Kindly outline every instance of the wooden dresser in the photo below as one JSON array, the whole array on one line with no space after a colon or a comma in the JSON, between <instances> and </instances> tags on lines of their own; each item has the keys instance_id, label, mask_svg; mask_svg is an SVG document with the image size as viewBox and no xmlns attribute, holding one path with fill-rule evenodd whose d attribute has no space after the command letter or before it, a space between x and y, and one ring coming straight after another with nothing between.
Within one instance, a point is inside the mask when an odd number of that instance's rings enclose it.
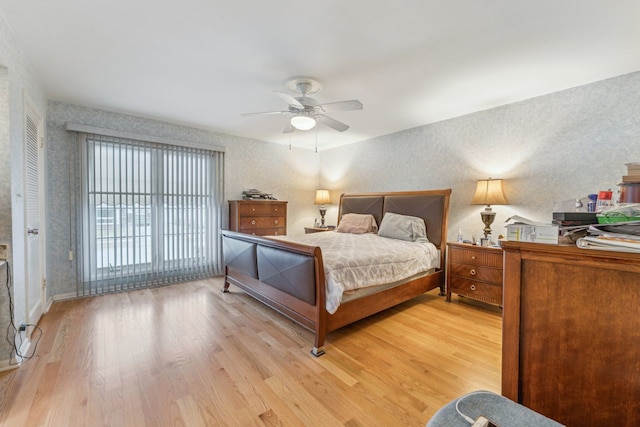
<instances>
[{"instance_id":1,"label":"wooden dresser","mask_svg":"<svg viewBox=\"0 0 640 427\"><path fill-rule=\"evenodd\" d=\"M280 201L266 200L262 201L246 200L229 200L229 230L239 232L263 236L268 235L286 235L287 201Z\"/></svg>"},{"instance_id":2,"label":"wooden dresser","mask_svg":"<svg viewBox=\"0 0 640 427\"><path fill-rule=\"evenodd\" d=\"M503 260L501 248L475 246L476 245L447 242L446 301L450 301L452 293L502 306L502 266Z\"/></svg>"},{"instance_id":3,"label":"wooden dresser","mask_svg":"<svg viewBox=\"0 0 640 427\"><path fill-rule=\"evenodd\" d=\"M640 254L585 249L569 246L503 241L502 246L505 251L502 370L502 394L567 426L640 426Z\"/></svg>"}]
</instances>

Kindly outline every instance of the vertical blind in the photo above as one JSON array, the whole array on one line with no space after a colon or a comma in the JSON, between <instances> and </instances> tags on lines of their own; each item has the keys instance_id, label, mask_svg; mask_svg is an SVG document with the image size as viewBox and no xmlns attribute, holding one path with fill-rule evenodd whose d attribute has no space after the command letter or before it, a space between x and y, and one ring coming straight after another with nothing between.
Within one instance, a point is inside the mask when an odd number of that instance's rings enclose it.
<instances>
[{"instance_id":1,"label":"vertical blind","mask_svg":"<svg viewBox=\"0 0 640 427\"><path fill-rule=\"evenodd\" d=\"M222 223L224 160L224 152L80 132L78 136L80 149L81 207L82 224L77 235L78 253L82 255L78 262L78 295L87 295L149 287L219 275L222 271L222 251L219 233Z\"/></svg>"}]
</instances>

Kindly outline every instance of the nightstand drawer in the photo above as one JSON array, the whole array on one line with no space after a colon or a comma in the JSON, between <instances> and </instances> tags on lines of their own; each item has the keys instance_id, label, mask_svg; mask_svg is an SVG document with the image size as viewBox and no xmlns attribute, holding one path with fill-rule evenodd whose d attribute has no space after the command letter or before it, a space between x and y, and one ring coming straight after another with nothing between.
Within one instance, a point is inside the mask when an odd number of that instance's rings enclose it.
<instances>
[{"instance_id":1,"label":"nightstand drawer","mask_svg":"<svg viewBox=\"0 0 640 427\"><path fill-rule=\"evenodd\" d=\"M461 263L498 268L502 268L502 250L489 250L470 247L471 248L462 248L453 246L449 246L449 254L451 261Z\"/></svg>"},{"instance_id":2,"label":"nightstand drawer","mask_svg":"<svg viewBox=\"0 0 640 427\"><path fill-rule=\"evenodd\" d=\"M493 268L477 265L464 264L452 262L451 265L450 274L469 279L491 282L500 285L502 282L502 269Z\"/></svg>"},{"instance_id":3,"label":"nightstand drawer","mask_svg":"<svg viewBox=\"0 0 640 427\"><path fill-rule=\"evenodd\" d=\"M461 277L453 276L450 281L451 292L472 298L500 305L502 305L502 288L501 284L494 284L472 280Z\"/></svg>"}]
</instances>

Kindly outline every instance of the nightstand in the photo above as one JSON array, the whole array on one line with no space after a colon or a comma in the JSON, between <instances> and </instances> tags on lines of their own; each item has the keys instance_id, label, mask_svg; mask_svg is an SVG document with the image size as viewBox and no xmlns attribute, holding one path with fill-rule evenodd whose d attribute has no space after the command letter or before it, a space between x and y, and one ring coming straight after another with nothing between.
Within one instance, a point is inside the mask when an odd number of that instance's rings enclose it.
<instances>
[{"instance_id":1,"label":"nightstand","mask_svg":"<svg viewBox=\"0 0 640 427\"><path fill-rule=\"evenodd\" d=\"M328 226L324 227L305 227L305 234L307 234L319 232L331 231L335 229L335 226Z\"/></svg>"},{"instance_id":2,"label":"nightstand","mask_svg":"<svg viewBox=\"0 0 640 427\"><path fill-rule=\"evenodd\" d=\"M447 246L446 301L451 302L451 293L502 306L503 288L503 252L501 248L489 247L484 247L468 244L449 242Z\"/></svg>"}]
</instances>

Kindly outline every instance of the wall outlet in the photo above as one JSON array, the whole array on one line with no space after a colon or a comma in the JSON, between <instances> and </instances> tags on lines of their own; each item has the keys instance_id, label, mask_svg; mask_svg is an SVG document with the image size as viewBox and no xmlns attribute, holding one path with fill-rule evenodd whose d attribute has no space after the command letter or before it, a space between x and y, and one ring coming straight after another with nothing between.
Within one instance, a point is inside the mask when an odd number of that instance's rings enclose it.
<instances>
[{"instance_id":1,"label":"wall outlet","mask_svg":"<svg viewBox=\"0 0 640 427\"><path fill-rule=\"evenodd\" d=\"M6 244L0 244L0 259L6 260L8 256L8 245Z\"/></svg>"}]
</instances>

